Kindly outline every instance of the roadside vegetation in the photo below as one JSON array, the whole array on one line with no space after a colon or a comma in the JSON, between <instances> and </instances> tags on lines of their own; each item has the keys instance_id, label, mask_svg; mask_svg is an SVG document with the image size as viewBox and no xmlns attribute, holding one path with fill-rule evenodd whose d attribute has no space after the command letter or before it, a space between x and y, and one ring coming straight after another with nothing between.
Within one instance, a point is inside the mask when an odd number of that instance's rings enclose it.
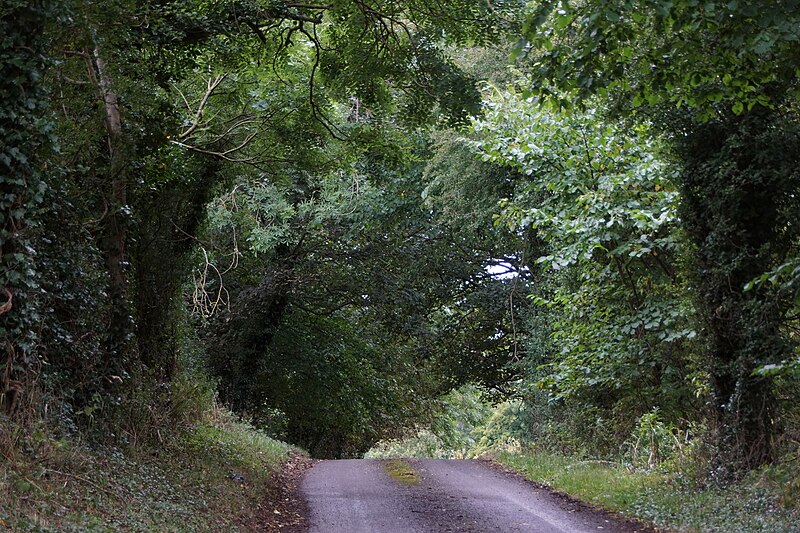
<instances>
[{"instance_id":1,"label":"roadside vegetation","mask_svg":"<svg viewBox=\"0 0 800 533\"><path fill-rule=\"evenodd\" d=\"M501 453L494 459L530 479L594 506L619 512L626 516L636 518L668 531L739 532L778 532L789 533L796 530L800 514L797 504L797 479L790 467L772 467L753 472L743 480L725 487L713 486L700 486L686 479L681 479L681 472L672 471L668 468L638 469L622 462L587 460L544 452L531 451L518 454Z\"/></svg>"},{"instance_id":2,"label":"roadside vegetation","mask_svg":"<svg viewBox=\"0 0 800 533\"><path fill-rule=\"evenodd\" d=\"M278 474L292 455L302 452L266 435L223 408L215 407L206 412L190 426L178 429L160 428L163 441L124 448L109 438L110 444L54 437L41 428L28 436L2 434L4 459L0 466L0 528L21 532L65 532L168 531L203 532L264 530L268 521L272 521L281 489ZM21 438L14 446L9 446L9 438Z\"/></svg>"}]
</instances>

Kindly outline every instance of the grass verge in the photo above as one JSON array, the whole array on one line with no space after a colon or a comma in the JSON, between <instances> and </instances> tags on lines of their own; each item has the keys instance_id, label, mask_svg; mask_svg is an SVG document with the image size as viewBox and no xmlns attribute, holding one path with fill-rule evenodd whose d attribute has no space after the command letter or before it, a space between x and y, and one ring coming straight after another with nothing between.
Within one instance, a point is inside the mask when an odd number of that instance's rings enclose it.
<instances>
[{"instance_id":1,"label":"grass verge","mask_svg":"<svg viewBox=\"0 0 800 533\"><path fill-rule=\"evenodd\" d=\"M494 457L498 462L522 474L529 479L597 507L619 512L626 516L652 523L659 528L671 531L737 533L754 532L787 533L800 531L800 510L796 506L791 487L797 480L787 479L795 474L773 467L754 474L739 484L723 488L715 487L700 489L676 480L669 475L655 472L631 471L619 464L596 461L586 461L545 453L502 453Z\"/></svg>"},{"instance_id":2,"label":"grass verge","mask_svg":"<svg viewBox=\"0 0 800 533\"><path fill-rule=\"evenodd\" d=\"M52 441L30 446L3 460L0 466L0 529L24 532L119 531L207 532L253 530L262 523L263 513L273 513L268 496L274 488L273 477L294 451L291 447L268 437L223 410L217 409L201 423L182 433L171 442L146 452L126 453L117 448L93 447L61 441Z\"/></svg>"}]
</instances>

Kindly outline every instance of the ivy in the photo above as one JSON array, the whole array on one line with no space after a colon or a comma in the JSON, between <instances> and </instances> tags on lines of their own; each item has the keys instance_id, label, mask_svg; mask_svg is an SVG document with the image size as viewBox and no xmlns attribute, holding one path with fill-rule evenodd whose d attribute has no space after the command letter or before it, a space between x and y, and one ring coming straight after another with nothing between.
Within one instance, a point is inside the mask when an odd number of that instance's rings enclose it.
<instances>
[{"instance_id":1,"label":"ivy","mask_svg":"<svg viewBox=\"0 0 800 533\"><path fill-rule=\"evenodd\" d=\"M0 212L3 218L0 224L0 294L3 298L0 325L5 370L2 378L0 395L22 390L22 385L11 385L39 366L34 325L40 318L36 302L40 281L34 259L36 252L32 245L31 232L36 223L37 210L45 192L44 176L39 164L41 156L54 142L52 121L48 111L48 99L40 84L49 63L46 54L47 41L42 34L44 27L64 11L60 1L5 1L0 9L0 143Z\"/></svg>"}]
</instances>

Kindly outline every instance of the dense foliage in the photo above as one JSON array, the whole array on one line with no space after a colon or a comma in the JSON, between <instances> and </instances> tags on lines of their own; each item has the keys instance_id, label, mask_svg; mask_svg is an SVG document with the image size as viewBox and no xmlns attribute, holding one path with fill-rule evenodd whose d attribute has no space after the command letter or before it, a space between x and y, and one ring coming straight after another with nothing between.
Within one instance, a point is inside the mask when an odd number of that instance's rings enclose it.
<instances>
[{"instance_id":1,"label":"dense foliage","mask_svg":"<svg viewBox=\"0 0 800 533\"><path fill-rule=\"evenodd\" d=\"M16 406L19 395L43 407L53 400L59 427L69 432L94 427L124 443L161 438L160 427L179 399L186 374L208 374L218 381L220 398L253 419L323 455L356 454L412 417L424 416L434 398L452 386L476 378L491 387L503 387L514 372L505 366L510 347L505 282L485 273L497 247L434 218L422 197L424 169L433 145L426 130L435 124L463 124L480 103L474 80L457 67L445 45L486 42L514 28L515 3L421 2L301 4L252 1L213 3L119 1L105 4L77 1L30 6L14 3L3 7L9 128L3 132L9 183L3 240L4 294L4 340L9 355L3 380L8 415L28 416ZM48 134L59 143L47 151Z\"/></svg>"},{"instance_id":2,"label":"dense foliage","mask_svg":"<svg viewBox=\"0 0 800 533\"><path fill-rule=\"evenodd\" d=\"M0 8L3 77L0 81L0 210L0 315L3 421L44 418L63 435L82 432L126 444L161 443L164 425L189 423L192 399L213 389L223 402L269 433L302 445L318 456L357 456L379 440L424 425L459 403L470 415L436 428L442 442L490 411L470 402L478 396L510 407L502 412L523 442L549 442L555 448L608 457L646 439L650 465L677 448L694 450L697 469L724 481L796 451L798 364L797 338L800 134L798 127L798 7L795 2L596 1L486 2L476 0L297 3L286 0L6 2ZM453 436L452 448L468 446Z\"/></svg>"},{"instance_id":3,"label":"dense foliage","mask_svg":"<svg viewBox=\"0 0 800 533\"><path fill-rule=\"evenodd\" d=\"M683 248L676 235L678 194L674 187L675 168L661 157L664 148L650 138L646 125L631 131L599 121L599 111L562 114L548 111L535 103L508 92L488 94L484 117L473 124L476 138L472 146L485 160L511 167L523 176L512 197L501 200L498 221L517 231L531 229L536 240L533 301L536 307L529 315L536 338L530 360L541 374L539 382L554 400L578 401L588 412L595 408L625 413L625 423L657 406L668 407L671 413L685 412L692 397L689 374L696 370L689 359L691 339L695 337L689 301L681 291L675 262Z\"/></svg>"},{"instance_id":4,"label":"dense foliage","mask_svg":"<svg viewBox=\"0 0 800 533\"><path fill-rule=\"evenodd\" d=\"M796 357L794 340L786 316L793 302L790 292L764 286L760 291L745 290L751 280L784 264L797 238L794 227L798 186L797 160L798 20L798 2L699 2L690 0L618 3L590 2L579 7L568 2L542 2L529 19L521 51L529 52L536 82L530 90L549 101L585 103L592 94L607 98L620 114L653 121L671 144L680 169L676 183L681 194L681 220L689 246L687 275L694 298L710 381L717 467L721 477L771 461L775 456L775 437L780 431L773 379L760 370Z\"/></svg>"},{"instance_id":5,"label":"dense foliage","mask_svg":"<svg viewBox=\"0 0 800 533\"><path fill-rule=\"evenodd\" d=\"M53 124L47 115L47 103L40 82L47 66L45 52L47 43L40 33L46 24L59 14L57 2L43 2L30 9L26 2L8 2L0 12L0 73L3 77L0 85L0 133L2 140L0 147L0 211L2 218L0 225L0 292L2 299L0 306L0 347L4 370L0 388L1 406L11 411L24 396L24 375L27 370L37 371L42 364L35 349L37 324L41 321L41 306L37 305L39 277L33 266L32 228L35 224L35 213L41 204L45 190L44 171L40 157L52 141Z\"/></svg>"}]
</instances>

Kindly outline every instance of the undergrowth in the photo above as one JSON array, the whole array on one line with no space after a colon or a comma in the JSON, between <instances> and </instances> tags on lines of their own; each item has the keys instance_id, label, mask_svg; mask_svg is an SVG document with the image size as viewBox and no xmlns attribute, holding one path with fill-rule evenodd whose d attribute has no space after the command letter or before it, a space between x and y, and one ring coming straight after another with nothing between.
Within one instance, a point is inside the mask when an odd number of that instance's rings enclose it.
<instances>
[{"instance_id":1,"label":"undergrowth","mask_svg":"<svg viewBox=\"0 0 800 533\"><path fill-rule=\"evenodd\" d=\"M800 521L800 510L796 506L796 473L794 478L795 488L791 488L791 468L772 467L756 472L741 482L724 487L714 486L702 488L682 482L666 472L633 470L620 464L603 461L585 461L547 453L528 452L519 454L501 453L496 456L499 462L521 473L531 480L545 485L595 506L620 512L628 516L651 522L658 527L673 531L734 533L743 532L786 533L797 532Z\"/></svg>"},{"instance_id":2,"label":"undergrowth","mask_svg":"<svg viewBox=\"0 0 800 533\"><path fill-rule=\"evenodd\" d=\"M270 492L272 474L286 461L293 450L286 444L273 440L224 409L216 407L190 427L171 431L169 439L157 446L129 448L82 443L78 440L51 437L43 427L30 433L30 428L19 429L26 435L25 441L17 440L2 447L5 457L0 467L0 528L23 532L118 531L153 531L198 532L250 530L255 528L267 496ZM4 430L0 435L6 442L13 439L13 427L8 420L2 420Z\"/></svg>"}]
</instances>

